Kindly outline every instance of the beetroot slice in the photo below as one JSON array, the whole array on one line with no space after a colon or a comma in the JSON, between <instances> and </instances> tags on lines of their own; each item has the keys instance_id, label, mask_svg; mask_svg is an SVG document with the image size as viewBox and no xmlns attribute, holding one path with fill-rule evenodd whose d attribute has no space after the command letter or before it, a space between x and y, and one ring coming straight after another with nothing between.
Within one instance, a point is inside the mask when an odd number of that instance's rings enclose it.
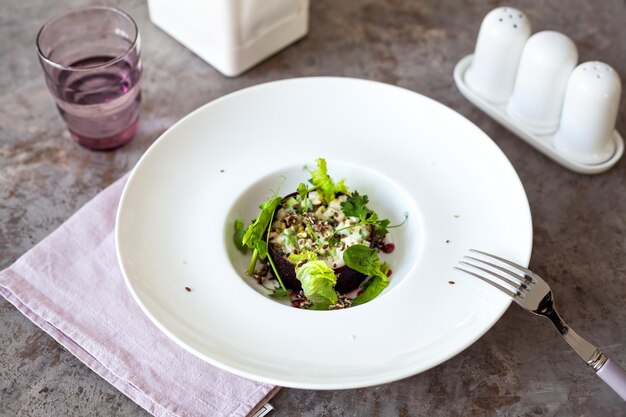
<instances>
[{"instance_id":1,"label":"beetroot slice","mask_svg":"<svg viewBox=\"0 0 626 417\"><path fill-rule=\"evenodd\" d=\"M287 289L298 291L302 289L300 281L296 278L295 267L288 259L280 255L271 244L268 249L269 256L271 257L282 280ZM334 269L335 274L337 281L335 288L339 293L344 294L356 289L365 279L367 276L344 265Z\"/></svg>"},{"instance_id":2,"label":"beetroot slice","mask_svg":"<svg viewBox=\"0 0 626 417\"><path fill-rule=\"evenodd\" d=\"M295 267L288 259L280 254L270 242L268 249L268 253L275 265L279 275L286 288L297 292L302 289L300 281L296 278ZM367 276L344 265L333 269L337 278L337 282L335 288L340 294L344 294L356 289L367 277ZM293 193L284 197L283 202L290 198L298 193ZM276 212L282 207L282 204L277 207ZM273 269L271 274L274 275ZM371 243L370 247L373 247Z\"/></svg>"}]
</instances>

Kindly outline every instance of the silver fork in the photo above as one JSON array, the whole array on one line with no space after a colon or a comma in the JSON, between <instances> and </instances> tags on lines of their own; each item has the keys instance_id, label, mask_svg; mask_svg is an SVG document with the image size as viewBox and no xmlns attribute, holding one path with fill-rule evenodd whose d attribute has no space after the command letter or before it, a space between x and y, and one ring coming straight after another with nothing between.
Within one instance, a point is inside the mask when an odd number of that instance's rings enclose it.
<instances>
[{"instance_id":1,"label":"silver fork","mask_svg":"<svg viewBox=\"0 0 626 417\"><path fill-rule=\"evenodd\" d=\"M592 344L579 335L564 322L556 311L551 290L548 284L538 275L526 268L503 258L478 250L470 249L470 252L483 257L469 256L464 256L465 261L460 261L461 265L471 268L453 267L456 269L484 281L508 295L519 305L534 314L546 317L551 321L570 346L586 361L587 365L594 369L599 377L626 401L626 372L617 364L606 357L600 348Z\"/></svg>"}]
</instances>

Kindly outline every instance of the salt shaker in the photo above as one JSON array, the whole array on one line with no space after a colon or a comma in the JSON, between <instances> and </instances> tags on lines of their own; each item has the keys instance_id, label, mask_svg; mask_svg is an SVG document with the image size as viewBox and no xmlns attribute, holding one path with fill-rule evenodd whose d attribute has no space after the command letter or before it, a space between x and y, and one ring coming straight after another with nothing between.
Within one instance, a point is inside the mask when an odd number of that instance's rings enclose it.
<instances>
[{"instance_id":1,"label":"salt shaker","mask_svg":"<svg viewBox=\"0 0 626 417\"><path fill-rule=\"evenodd\" d=\"M613 138L621 93L621 81L615 70L605 63L594 61L580 64L572 73L568 82L563 105L560 127L554 137L554 145L557 150L582 163L595 164L608 160L613 154L615 150L615 144Z\"/></svg>"},{"instance_id":2,"label":"salt shaker","mask_svg":"<svg viewBox=\"0 0 626 417\"><path fill-rule=\"evenodd\" d=\"M486 100L495 103L502 103L507 101L512 93L519 62L524 46L531 33L531 25L525 14L518 10L510 7L499 7L489 12L483 20L480 28L472 63L466 75L466 82L468 86Z\"/></svg>"},{"instance_id":3,"label":"salt shaker","mask_svg":"<svg viewBox=\"0 0 626 417\"><path fill-rule=\"evenodd\" d=\"M536 134L548 134L553 132L558 128L568 78L576 65L578 56L575 44L566 35L553 31L543 31L531 36L526 43L523 50L513 92L507 110L510 116L524 124L529 131Z\"/></svg>"}]
</instances>

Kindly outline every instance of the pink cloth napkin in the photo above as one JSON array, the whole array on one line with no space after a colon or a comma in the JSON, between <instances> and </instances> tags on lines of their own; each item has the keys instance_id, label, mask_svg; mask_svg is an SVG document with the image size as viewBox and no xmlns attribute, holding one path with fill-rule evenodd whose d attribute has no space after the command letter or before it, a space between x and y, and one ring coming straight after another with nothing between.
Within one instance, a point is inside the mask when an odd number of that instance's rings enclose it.
<instances>
[{"instance_id":1,"label":"pink cloth napkin","mask_svg":"<svg viewBox=\"0 0 626 417\"><path fill-rule=\"evenodd\" d=\"M149 412L157 416L248 416L278 391L277 387L244 379L211 366L181 348L159 331L142 312L126 288L116 257L114 238L115 214L126 176L109 187L89 202L55 231L0 274L0 293L19 310L93 370Z\"/></svg>"}]
</instances>

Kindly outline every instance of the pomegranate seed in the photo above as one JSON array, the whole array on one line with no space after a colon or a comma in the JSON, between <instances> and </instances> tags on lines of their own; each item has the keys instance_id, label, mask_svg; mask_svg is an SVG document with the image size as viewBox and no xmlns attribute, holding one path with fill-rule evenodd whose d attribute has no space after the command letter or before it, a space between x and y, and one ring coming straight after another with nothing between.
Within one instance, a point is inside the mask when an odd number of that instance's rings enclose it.
<instances>
[{"instance_id":1,"label":"pomegranate seed","mask_svg":"<svg viewBox=\"0 0 626 417\"><path fill-rule=\"evenodd\" d=\"M395 245L392 243L387 243L382 247L382 251L385 253L391 253L395 249Z\"/></svg>"}]
</instances>

